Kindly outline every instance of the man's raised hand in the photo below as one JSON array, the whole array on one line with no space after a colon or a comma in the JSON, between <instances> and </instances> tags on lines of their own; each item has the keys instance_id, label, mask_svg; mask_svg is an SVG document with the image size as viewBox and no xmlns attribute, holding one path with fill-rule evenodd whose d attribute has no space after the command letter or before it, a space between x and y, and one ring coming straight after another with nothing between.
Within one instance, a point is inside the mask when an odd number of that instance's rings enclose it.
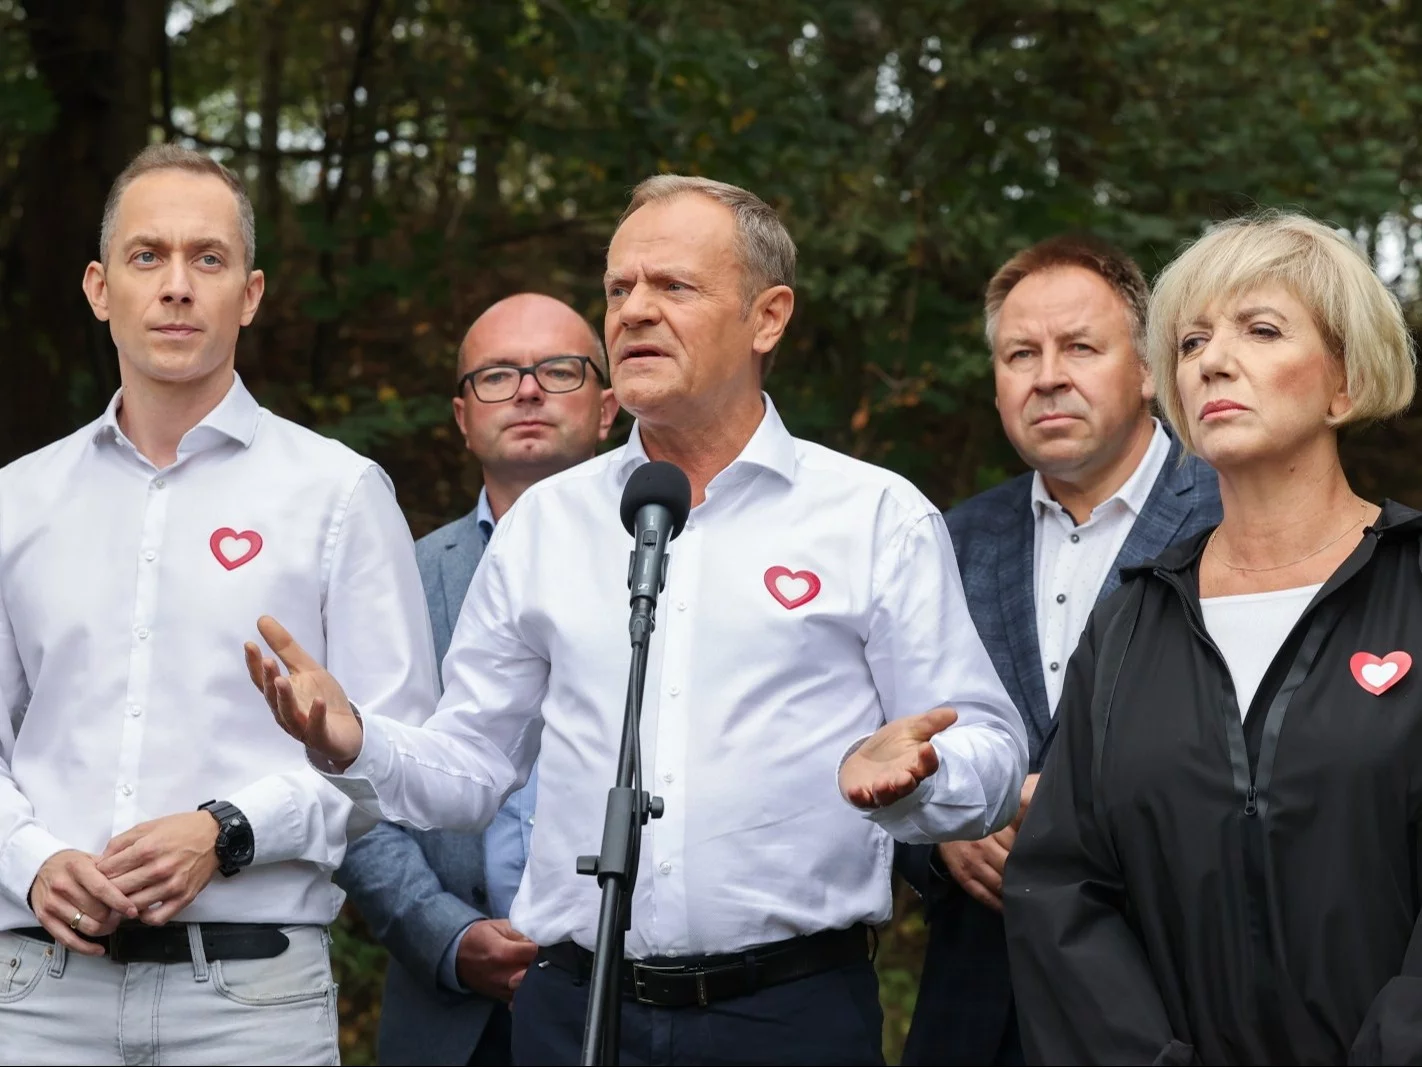
<instances>
[{"instance_id":1,"label":"man's raised hand","mask_svg":"<svg viewBox=\"0 0 1422 1067\"><path fill-rule=\"evenodd\" d=\"M339 683L299 645L285 628L271 616L262 616L257 624L261 636L289 673L283 676L274 659L264 658L255 643L247 642L243 647L251 681L263 694L272 713L284 731L330 762L340 772L359 756L363 740L363 729Z\"/></svg>"},{"instance_id":2,"label":"man's raised hand","mask_svg":"<svg viewBox=\"0 0 1422 1067\"><path fill-rule=\"evenodd\" d=\"M936 772L939 762L937 753L931 743L932 737L953 724L958 716L953 709L944 707L919 715L896 720L881 727L844 761L839 773L840 792L853 804L863 810L885 807L909 795L921 781Z\"/></svg>"}]
</instances>

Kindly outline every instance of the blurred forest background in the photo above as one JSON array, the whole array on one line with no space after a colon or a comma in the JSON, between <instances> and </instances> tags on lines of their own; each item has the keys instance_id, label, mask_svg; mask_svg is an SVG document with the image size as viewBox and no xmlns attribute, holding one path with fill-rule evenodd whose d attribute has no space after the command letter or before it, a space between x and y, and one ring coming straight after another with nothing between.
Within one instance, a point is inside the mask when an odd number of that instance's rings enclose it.
<instances>
[{"instance_id":1,"label":"blurred forest background","mask_svg":"<svg viewBox=\"0 0 1422 1067\"><path fill-rule=\"evenodd\" d=\"M1066 229L1094 231L1124 245L1151 275L1209 221L1260 205L1301 207L1354 234L1418 322L1422 226L1422 0L819 0L186 0L0 0L0 464L93 419L118 383L111 346L79 292L109 182L141 145L166 138L208 150L247 178L259 217L258 265L268 273L267 300L239 350L239 369L264 404L374 456L392 473L416 536L469 509L479 482L447 421L456 346L464 328L487 303L522 288L560 295L600 322L602 253L631 185L657 170L702 174L748 186L779 207L801 250L797 313L768 386L794 432L904 472L944 506L1020 470L997 425L979 308L983 285L1000 261L1029 242ZM1407 417L1347 439L1348 466L1362 492L1422 504L1422 419ZM337 932L346 1063L372 1062L382 956L348 915ZM923 926L901 890L902 911L880 955L891 1062L908 1024Z\"/></svg>"}]
</instances>

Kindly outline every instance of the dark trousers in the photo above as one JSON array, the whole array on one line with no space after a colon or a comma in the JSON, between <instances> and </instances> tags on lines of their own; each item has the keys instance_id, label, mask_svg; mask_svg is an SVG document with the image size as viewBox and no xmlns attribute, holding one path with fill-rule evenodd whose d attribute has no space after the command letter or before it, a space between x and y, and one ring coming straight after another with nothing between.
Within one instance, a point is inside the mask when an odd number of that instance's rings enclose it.
<instances>
[{"instance_id":1,"label":"dark trousers","mask_svg":"<svg viewBox=\"0 0 1422 1067\"><path fill-rule=\"evenodd\" d=\"M955 887L927 909L929 937L914 1014L901 1061L907 1067L922 1065L989 1065L1007 1067L1024 1063L1009 972L1005 930L1001 915L983 906Z\"/></svg>"},{"instance_id":2,"label":"dark trousers","mask_svg":"<svg viewBox=\"0 0 1422 1067\"><path fill-rule=\"evenodd\" d=\"M877 978L871 962L867 960L698 1008L659 1008L622 1000L619 1062L626 1067L645 1065L738 1064L882 1064L882 1021ZM580 1060L589 987L575 976L541 961L530 968L516 994L512 1011L514 1063L522 1065L577 1064Z\"/></svg>"},{"instance_id":3,"label":"dark trousers","mask_svg":"<svg viewBox=\"0 0 1422 1067\"><path fill-rule=\"evenodd\" d=\"M476 1047L467 1062L467 1067L512 1067L511 1037L512 1023L510 1010L499 1002L494 1006Z\"/></svg>"}]
</instances>

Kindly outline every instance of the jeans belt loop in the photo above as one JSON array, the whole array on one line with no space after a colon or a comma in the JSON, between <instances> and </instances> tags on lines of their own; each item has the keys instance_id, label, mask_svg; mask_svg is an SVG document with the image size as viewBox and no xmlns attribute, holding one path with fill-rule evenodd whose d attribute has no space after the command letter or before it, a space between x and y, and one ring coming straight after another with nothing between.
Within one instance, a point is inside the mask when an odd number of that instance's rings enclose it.
<instances>
[{"instance_id":1,"label":"jeans belt loop","mask_svg":"<svg viewBox=\"0 0 1422 1067\"><path fill-rule=\"evenodd\" d=\"M54 978L62 978L66 967L68 950L66 946L56 941L46 950L46 955L50 957L48 968L49 975Z\"/></svg>"},{"instance_id":2,"label":"jeans belt loop","mask_svg":"<svg viewBox=\"0 0 1422 1067\"><path fill-rule=\"evenodd\" d=\"M700 970L695 973L695 983L697 995L697 1003L702 1008L706 1008L709 1003L708 993L706 981L706 971Z\"/></svg>"},{"instance_id":3,"label":"jeans belt loop","mask_svg":"<svg viewBox=\"0 0 1422 1067\"><path fill-rule=\"evenodd\" d=\"M202 937L201 923L194 922L187 924L188 943L192 962L194 981L201 983L209 981L210 974Z\"/></svg>"}]
</instances>

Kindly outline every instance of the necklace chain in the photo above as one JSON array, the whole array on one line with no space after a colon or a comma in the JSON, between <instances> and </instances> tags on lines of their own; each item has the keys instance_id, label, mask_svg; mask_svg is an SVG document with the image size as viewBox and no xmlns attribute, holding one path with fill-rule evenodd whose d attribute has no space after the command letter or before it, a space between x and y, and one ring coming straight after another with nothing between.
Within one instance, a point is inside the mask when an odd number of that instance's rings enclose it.
<instances>
[{"instance_id":1,"label":"necklace chain","mask_svg":"<svg viewBox=\"0 0 1422 1067\"><path fill-rule=\"evenodd\" d=\"M1289 562L1265 567L1248 567L1237 565L1224 557L1215 542L1219 527L1210 533L1206 549L1213 549L1216 557L1227 567L1236 571L1248 573L1261 573L1279 570L1298 565L1330 548L1363 522L1366 515L1367 503L1362 502L1363 513L1352 523L1339 534L1324 544L1302 556Z\"/></svg>"}]
</instances>

